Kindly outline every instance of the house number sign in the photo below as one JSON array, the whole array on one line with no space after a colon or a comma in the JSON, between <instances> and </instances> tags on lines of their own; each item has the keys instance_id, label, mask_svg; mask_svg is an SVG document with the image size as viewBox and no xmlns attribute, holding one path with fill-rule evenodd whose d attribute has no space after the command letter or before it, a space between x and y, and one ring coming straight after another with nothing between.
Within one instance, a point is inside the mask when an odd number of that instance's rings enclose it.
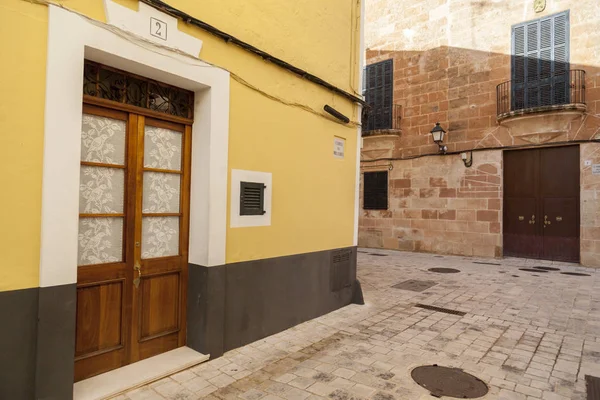
<instances>
[{"instance_id":1,"label":"house number sign","mask_svg":"<svg viewBox=\"0 0 600 400\"><path fill-rule=\"evenodd\" d=\"M150 20L150 34L155 37L162 39L166 41L167 39L167 23L153 17L151 17Z\"/></svg>"}]
</instances>

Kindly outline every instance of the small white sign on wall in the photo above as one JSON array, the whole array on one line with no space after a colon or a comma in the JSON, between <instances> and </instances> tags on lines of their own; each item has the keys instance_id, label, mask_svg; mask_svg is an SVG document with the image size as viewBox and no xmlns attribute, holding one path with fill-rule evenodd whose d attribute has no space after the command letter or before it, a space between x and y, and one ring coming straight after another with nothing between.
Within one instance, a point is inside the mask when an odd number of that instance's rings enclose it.
<instances>
[{"instance_id":1,"label":"small white sign on wall","mask_svg":"<svg viewBox=\"0 0 600 400\"><path fill-rule=\"evenodd\" d=\"M345 139L337 137L334 137L334 143L333 154L335 158L339 158L342 159L344 158L345 150Z\"/></svg>"},{"instance_id":2,"label":"small white sign on wall","mask_svg":"<svg viewBox=\"0 0 600 400\"><path fill-rule=\"evenodd\" d=\"M166 41L167 39L167 30L168 26L167 23L156 18L152 17L150 19L150 33L152 36L160 38Z\"/></svg>"},{"instance_id":3,"label":"small white sign on wall","mask_svg":"<svg viewBox=\"0 0 600 400\"><path fill-rule=\"evenodd\" d=\"M593 164L592 167L592 174L595 175L600 175L600 164Z\"/></svg>"},{"instance_id":4,"label":"small white sign on wall","mask_svg":"<svg viewBox=\"0 0 600 400\"><path fill-rule=\"evenodd\" d=\"M201 40L179 30L177 18L150 6L140 1L137 11L128 8L117 3L113 0L104 0L107 23L125 31L132 33L145 39L158 44L180 50L195 57L199 56L202 46Z\"/></svg>"}]
</instances>

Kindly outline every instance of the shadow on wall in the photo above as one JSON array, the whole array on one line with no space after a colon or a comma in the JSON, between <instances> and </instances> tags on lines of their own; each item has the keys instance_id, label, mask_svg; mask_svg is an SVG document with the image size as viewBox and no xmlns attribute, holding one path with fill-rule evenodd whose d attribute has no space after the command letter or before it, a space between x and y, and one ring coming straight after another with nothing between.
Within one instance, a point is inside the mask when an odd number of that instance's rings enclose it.
<instances>
[{"instance_id":1,"label":"shadow on wall","mask_svg":"<svg viewBox=\"0 0 600 400\"><path fill-rule=\"evenodd\" d=\"M367 142L363 152L363 160L381 158L382 153L387 157L403 158L416 155L437 153L438 147L432 142L430 132L437 121L449 132L445 141L449 151L461 151L477 148L538 144L576 140L587 140L600 137L600 66L558 63L553 66L538 59L515 56L515 73L511 76L511 55L444 46L425 51L367 51L367 64L390 59L394 59L393 86L393 104L401 105L402 111L399 137L382 152L380 147L371 153ZM498 116L525 109L551 108L554 104L586 104L586 109L573 113L547 112L533 124L525 125L522 118L517 125L510 118L498 120Z\"/></svg>"}]
</instances>

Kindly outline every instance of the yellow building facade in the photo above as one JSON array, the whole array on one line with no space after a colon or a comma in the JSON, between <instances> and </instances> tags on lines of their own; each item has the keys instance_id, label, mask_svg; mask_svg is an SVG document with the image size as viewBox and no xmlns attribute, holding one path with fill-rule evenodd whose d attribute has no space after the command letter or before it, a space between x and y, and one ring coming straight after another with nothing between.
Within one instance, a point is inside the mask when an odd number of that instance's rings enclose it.
<instances>
[{"instance_id":1,"label":"yellow building facade","mask_svg":"<svg viewBox=\"0 0 600 400\"><path fill-rule=\"evenodd\" d=\"M361 0L291 2L275 0L188 1L74 0L61 2L2 0L0 4L1 63L0 86L10 100L0 103L0 145L4 150L0 203L0 315L12 322L1 333L0 369L11 372L0 375L0 398L70 399L76 382L185 345L213 357L350 303L356 294L357 178L361 105Z\"/></svg>"}]
</instances>

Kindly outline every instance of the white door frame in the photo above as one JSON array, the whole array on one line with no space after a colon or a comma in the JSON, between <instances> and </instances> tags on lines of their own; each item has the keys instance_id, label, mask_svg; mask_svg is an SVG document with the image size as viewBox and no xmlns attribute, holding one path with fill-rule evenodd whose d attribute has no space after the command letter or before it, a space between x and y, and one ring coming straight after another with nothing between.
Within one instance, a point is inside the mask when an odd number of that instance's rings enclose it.
<instances>
[{"instance_id":1,"label":"white door frame","mask_svg":"<svg viewBox=\"0 0 600 400\"><path fill-rule=\"evenodd\" d=\"M225 264L229 112L230 75L227 71L206 64L197 59L160 47L126 32L54 5L49 5L49 19L45 105L40 266L40 287L44 287L76 283L77 275L81 124L82 116L84 58L195 92L192 151L189 262L207 267Z\"/></svg>"}]
</instances>

